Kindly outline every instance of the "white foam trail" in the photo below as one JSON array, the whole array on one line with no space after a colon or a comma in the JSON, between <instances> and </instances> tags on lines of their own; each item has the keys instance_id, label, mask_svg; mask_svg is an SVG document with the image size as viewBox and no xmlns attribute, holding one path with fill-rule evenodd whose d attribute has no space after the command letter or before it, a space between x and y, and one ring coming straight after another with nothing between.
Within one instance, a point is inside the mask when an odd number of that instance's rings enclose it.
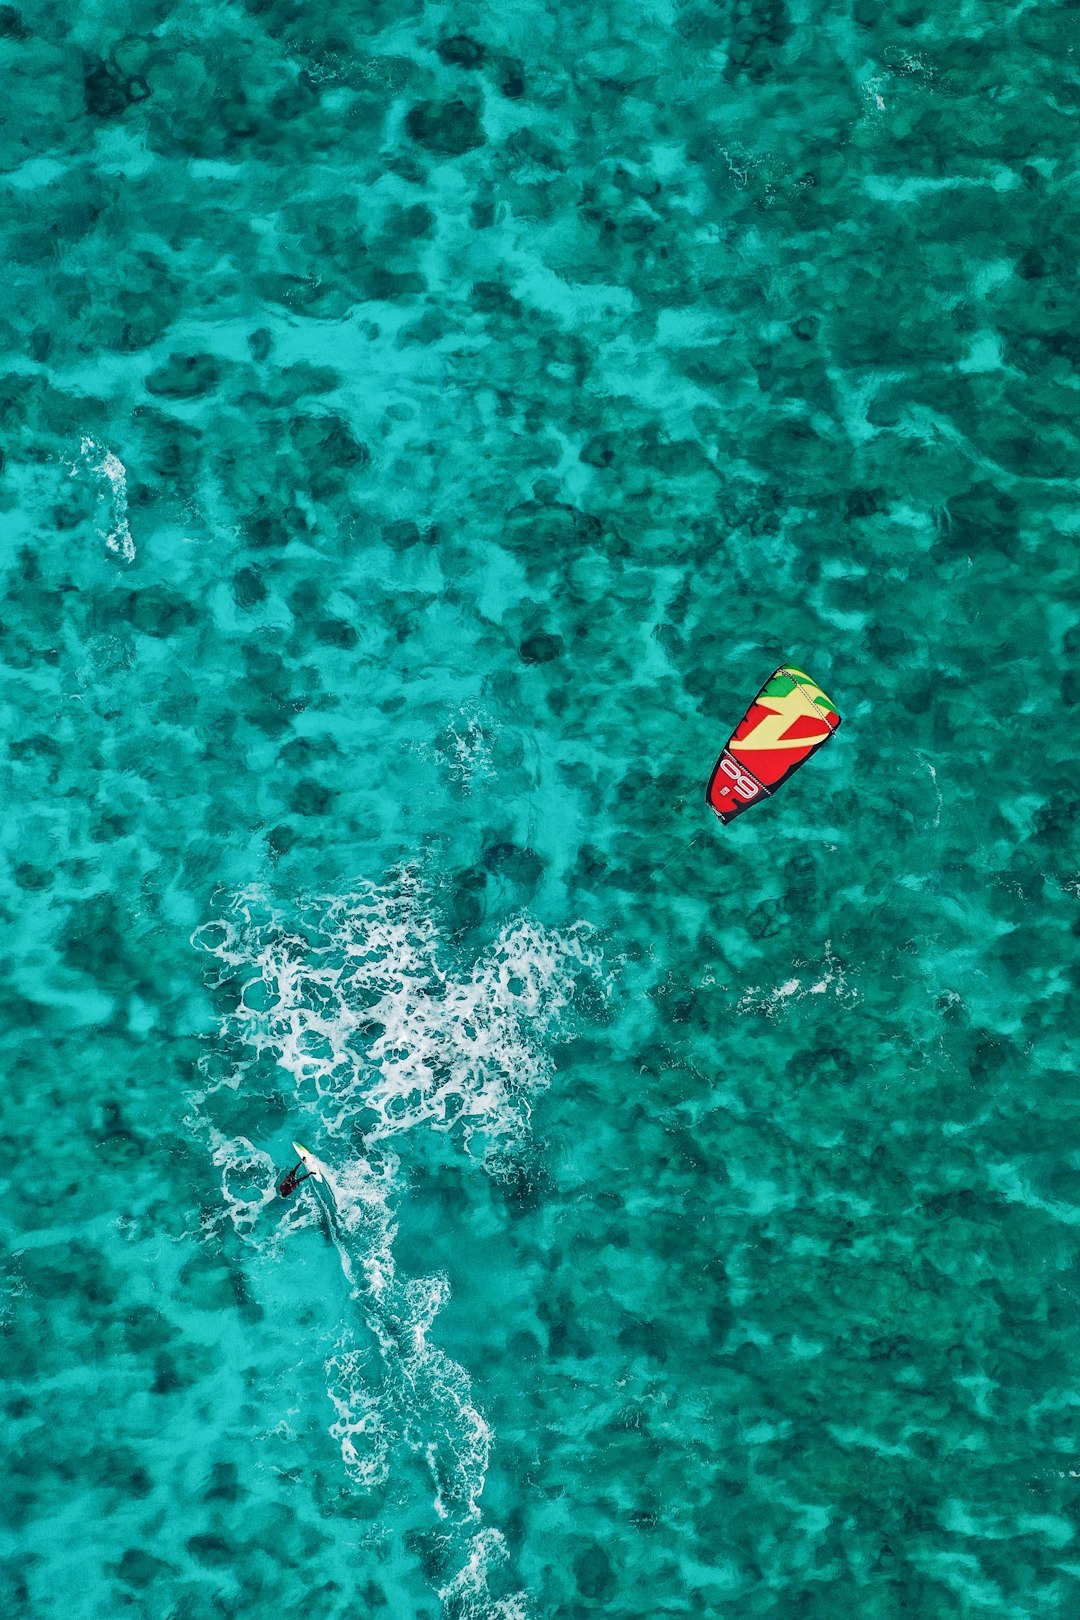
<instances>
[{"instance_id":1,"label":"white foam trail","mask_svg":"<svg viewBox=\"0 0 1080 1620\"><path fill-rule=\"evenodd\" d=\"M193 1122L208 1133L228 1216L247 1240L266 1225L266 1206L274 1202L274 1165L247 1137L225 1135L214 1123L215 1112L236 1109L247 1084L266 1090L266 1060L272 1060L299 1110L315 1123L296 1126L299 1137L344 1141L363 1127L364 1157L327 1150L319 1168L334 1192L334 1209L323 1188L305 1182L276 1225L279 1234L322 1220L337 1251L354 1310L326 1363L333 1436L350 1479L367 1490L386 1479L400 1444L425 1459L432 1477L436 1515L470 1537L463 1567L442 1594L459 1620L524 1620L524 1597L490 1598L487 1569L506 1550L498 1533L479 1524L492 1438L466 1371L429 1339L434 1321L450 1295L445 1275L399 1279L394 1254L396 1200L404 1183L395 1146L421 1127L449 1134L496 1176L527 1131L532 1100L551 1078L544 1039L572 1002L578 977L600 970L601 957L585 924L557 932L520 916L470 965L450 960L428 894L415 868L402 868L384 888L369 883L346 895L313 897L288 913L255 887L231 897L220 917L197 930L192 942L219 964L219 983L242 981L235 1008L222 1020L221 1047L246 1052L227 1074L208 1077L194 1100Z\"/></svg>"},{"instance_id":2,"label":"white foam trail","mask_svg":"<svg viewBox=\"0 0 1080 1620\"><path fill-rule=\"evenodd\" d=\"M418 741L410 745L410 750L425 759L437 759L465 796L469 795L474 787L492 779L495 774L492 752L492 736L496 729L494 720L474 701L468 701L457 708L433 743Z\"/></svg>"},{"instance_id":3,"label":"white foam trail","mask_svg":"<svg viewBox=\"0 0 1080 1620\"><path fill-rule=\"evenodd\" d=\"M496 1600L492 1599L488 1584L489 1574L507 1558L505 1540L497 1530L488 1528L477 1532L470 1542L465 1563L452 1580L438 1591L440 1599L445 1605L453 1604L453 1613L461 1620L527 1620L528 1612L524 1594L518 1593Z\"/></svg>"},{"instance_id":4,"label":"white foam trail","mask_svg":"<svg viewBox=\"0 0 1080 1620\"><path fill-rule=\"evenodd\" d=\"M490 742L477 712L469 706L463 706L450 721L445 732L449 771L467 794L475 784L484 782L494 775Z\"/></svg>"},{"instance_id":5,"label":"white foam trail","mask_svg":"<svg viewBox=\"0 0 1080 1620\"><path fill-rule=\"evenodd\" d=\"M917 751L917 756L929 773L934 789L936 797L936 813L932 825L935 829L940 825L944 799L938 781L937 773L933 764L921 751Z\"/></svg>"},{"instance_id":6,"label":"white foam trail","mask_svg":"<svg viewBox=\"0 0 1080 1620\"><path fill-rule=\"evenodd\" d=\"M491 1431L473 1400L469 1374L428 1339L434 1320L449 1298L449 1283L443 1274L399 1280L393 1255L396 1228L389 1205L393 1177L372 1172L366 1161L355 1161L341 1172L338 1187L342 1219L330 1219L329 1230L363 1323L375 1341L383 1367L385 1387L378 1395L371 1390L371 1366L348 1328L326 1368L331 1378L330 1395L339 1416L330 1433L340 1442L344 1465L356 1483L369 1487L380 1479L378 1458L389 1454L393 1441L401 1441L427 1462L435 1490L433 1505L440 1519L478 1521L491 1446ZM369 1449L357 1455L356 1433L362 1433ZM377 1454L370 1451L372 1435L378 1438Z\"/></svg>"},{"instance_id":7,"label":"white foam trail","mask_svg":"<svg viewBox=\"0 0 1080 1620\"><path fill-rule=\"evenodd\" d=\"M338 1418L328 1431L340 1445L343 1462L350 1477L363 1488L372 1489L388 1478L390 1467L390 1437L392 1426L385 1402L371 1388L371 1370L368 1357L360 1350L344 1346L325 1364L329 1379L328 1392Z\"/></svg>"},{"instance_id":8,"label":"white foam trail","mask_svg":"<svg viewBox=\"0 0 1080 1620\"><path fill-rule=\"evenodd\" d=\"M82 470L88 472L99 481L99 503L105 499L108 503L108 519L105 527L99 527L98 533L109 549L129 562L135 560L136 550L129 526L126 469L118 456L93 437L84 435L81 439L79 460L71 466L72 477Z\"/></svg>"},{"instance_id":9,"label":"white foam trail","mask_svg":"<svg viewBox=\"0 0 1080 1620\"><path fill-rule=\"evenodd\" d=\"M886 60L878 72L869 75L861 82L860 89L872 113L880 113L886 111L886 102L882 93L886 90L899 93L904 79L915 79L928 89L935 90L937 82L937 70L919 55L902 50L891 50L886 53Z\"/></svg>"}]
</instances>

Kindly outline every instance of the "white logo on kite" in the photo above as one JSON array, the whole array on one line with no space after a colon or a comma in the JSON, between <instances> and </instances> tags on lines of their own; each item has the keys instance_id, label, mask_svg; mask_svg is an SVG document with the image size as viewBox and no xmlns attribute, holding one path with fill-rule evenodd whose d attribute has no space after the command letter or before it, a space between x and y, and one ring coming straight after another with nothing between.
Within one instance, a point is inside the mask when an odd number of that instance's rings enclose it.
<instances>
[{"instance_id":1,"label":"white logo on kite","mask_svg":"<svg viewBox=\"0 0 1080 1620\"><path fill-rule=\"evenodd\" d=\"M760 785L746 772L742 770L734 759L726 757L720 761L719 768L731 781L735 792L742 798L748 801L756 797L761 790Z\"/></svg>"}]
</instances>

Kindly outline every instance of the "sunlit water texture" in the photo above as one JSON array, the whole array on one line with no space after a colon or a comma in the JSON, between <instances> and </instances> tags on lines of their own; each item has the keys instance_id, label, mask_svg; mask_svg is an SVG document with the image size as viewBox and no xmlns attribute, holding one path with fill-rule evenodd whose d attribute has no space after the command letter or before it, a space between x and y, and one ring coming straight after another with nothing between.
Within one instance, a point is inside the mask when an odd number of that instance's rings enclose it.
<instances>
[{"instance_id":1,"label":"sunlit water texture","mask_svg":"<svg viewBox=\"0 0 1080 1620\"><path fill-rule=\"evenodd\" d=\"M3 1597L15 1620L256 1620L308 1611L325 1620L655 1620L672 1615L774 1620L1073 1620L1080 1609L1077 1248L1080 1190L1076 1049L1077 361L1074 7L722 0L659 7L174 5L116 7L0 6L2 592L5 1195ZM717 750L770 670L789 659L822 683L845 720L838 737L774 798L726 830L706 821L701 792ZM318 1156L324 1179L275 1196L297 1139Z\"/></svg>"}]
</instances>

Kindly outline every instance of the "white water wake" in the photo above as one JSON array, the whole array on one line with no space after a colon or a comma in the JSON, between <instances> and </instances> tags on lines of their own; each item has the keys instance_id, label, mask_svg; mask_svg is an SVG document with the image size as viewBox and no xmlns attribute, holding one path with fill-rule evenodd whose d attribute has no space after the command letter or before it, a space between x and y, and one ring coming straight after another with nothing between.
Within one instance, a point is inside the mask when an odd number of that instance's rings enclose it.
<instances>
[{"instance_id":1,"label":"white water wake","mask_svg":"<svg viewBox=\"0 0 1080 1620\"><path fill-rule=\"evenodd\" d=\"M224 1211L239 1236L264 1248L322 1220L335 1246L349 1293L340 1336L326 1363L333 1436L349 1478L362 1489L385 1482L402 1447L425 1461L433 1484L434 1513L462 1536L459 1573L439 1592L444 1604L467 1620L523 1620L524 1596L493 1599L487 1589L488 1574L506 1555L499 1532L482 1526L480 1504L493 1440L465 1370L430 1340L431 1329L450 1292L445 1275L399 1278L394 1254L396 1205L405 1185L400 1153L415 1130L446 1132L491 1174L499 1176L527 1137L532 1101L552 1078L544 1040L569 1008L580 976L599 970L600 956L585 925L558 932L519 917L470 965L450 961L429 894L415 868L403 868L385 886L365 885L346 895L313 898L287 912L254 887L232 897L219 917L196 931L192 942L218 963L217 984L231 983L237 1001L220 1028L219 1050L237 1054L229 1073L208 1073L192 1116L206 1135L220 1175ZM289 1097L290 1111L309 1116L297 1133L318 1141L333 1177L336 1209L312 1183L284 1209L267 1239L276 1200L273 1157L215 1117L236 1112L246 1089L264 1099L268 1059Z\"/></svg>"}]
</instances>

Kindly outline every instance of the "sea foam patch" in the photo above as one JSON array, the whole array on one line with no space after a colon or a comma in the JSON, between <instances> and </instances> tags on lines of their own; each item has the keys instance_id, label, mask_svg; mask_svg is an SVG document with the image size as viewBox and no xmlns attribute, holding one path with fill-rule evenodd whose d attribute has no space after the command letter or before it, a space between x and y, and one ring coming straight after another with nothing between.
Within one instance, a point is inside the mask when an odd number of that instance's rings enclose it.
<instances>
[{"instance_id":1,"label":"sea foam patch","mask_svg":"<svg viewBox=\"0 0 1080 1620\"><path fill-rule=\"evenodd\" d=\"M858 992L849 985L847 972L843 963L833 952L831 942L827 940L824 947L823 960L816 963L805 957L795 958L792 965L797 971L778 985L766 989L759 985L748 985L739 998L736 1010L740 1014L758 1014L773 1018L790 1004L799 1002L808 996L829 996L846 1007L858 1000Z\"/></svg>"},{"instance_id":2,"label":"sea foam patch","mask_svg":"<svg viewBox=\"0 0 1080 1620\"><path fill-rule=\"evenodd\" d=\"M493 745L498 729L495 719L475 700L467 700L454 709L445 725L433 741L411 742L410 749L422 758L436 760L451 783L465 796L494 778Z\"/></svg>"},{"instance_id":3,"label":"sea foam patch","mask_svg":"<svg viewBox=\"0 0 1080 1620\"><path fill-rule=\"evenodd\" d=\"M260 891L249 888L233 898L220 918L197 931L192 941L222 963L222 978L246 971L237 1006L223 1033L261 1057L270 1057L291 1079L298 1101L318 1114L321 1125L333 1136L362 1115L368 1141L384 1140L419 1126L460 1133L467 1149L496 1169L501 1153L527 1130L531 1101L551 1080L544 1039L573 998L578 977L599 967L600 955L585 924L551 931L524 915L506 923L493 943L471 964L449 963L429 894L415 868L402 868L388 886L365 885L345 895L312 898L289 917Z\"/></svg>"},{"instance_id":4,"label":"sea foam patch","mask_svg":"<svg viewBox=\"0 0 1080 1620\"><path fill-rule=\"evenodd\" d=\"M99 509L105 512L105 522L99 525L98 532L108 548L128 562L135 560L136 550L129 524L126 468L118 456L92 436L85 435L81 438L79 455L75 462L70 464L71 475L75 476L81 472L89 474L97 483Z\"/></svg>"}]
</instances>

